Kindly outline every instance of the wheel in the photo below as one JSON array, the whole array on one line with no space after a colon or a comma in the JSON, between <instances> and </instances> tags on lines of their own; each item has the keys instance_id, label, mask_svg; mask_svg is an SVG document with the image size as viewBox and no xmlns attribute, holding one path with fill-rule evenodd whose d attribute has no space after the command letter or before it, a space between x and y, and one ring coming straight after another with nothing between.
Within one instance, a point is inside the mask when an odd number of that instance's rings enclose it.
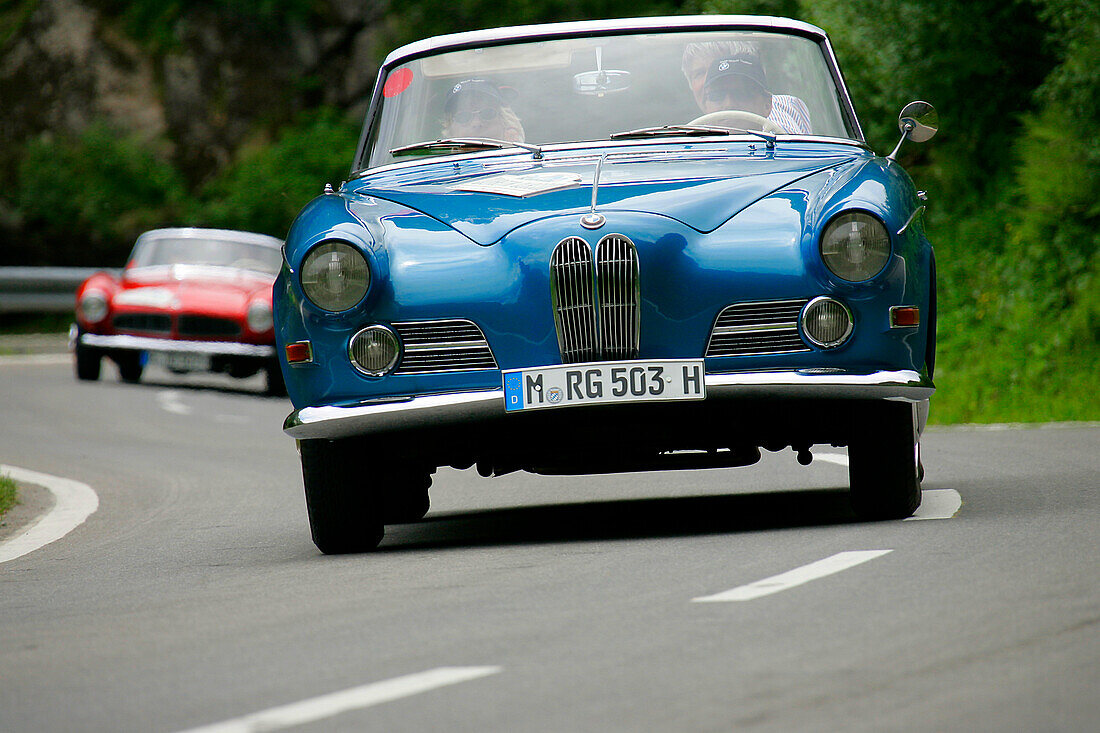
<instances>
[{"instance_id":1,"label":"wheel","mask_svg":"<svg viewBox=\"0 0 1100 733\"><path fill-rule=\"evenodd\" d=\"M84 345L80 342L80 334L77 335L74 347L74 368L76 379L83 381L96 381L100 378L102 352L95 348Z\"/></svg>"},{"instance_id":2,"label":"wheel","mask_svg":"<svg viewBox=\"0 0 1100 733\"><path fill-rule=\"evenodd\" d=\"M852 440L849 446L849 464L850 492L852 507L858 517L871 520L904 518L912 515L921 503L920 479L918 475L919 453L912 405L904 403L889 403L878 407L865 418L863 431Z\"/></svg>"},{"instance_id":3,"label":"wheel","mask_svg":"<svg viewBox=\"0 0 1100 733\"><path fill-rule=\"evenodd\" d=\"M363 461L348 442L314 439L300 441L301 459L307 509L314 544L325 554L338 554L369 551L377 547L384 534L381 509L377 493L371 491L364 477L365 469L371 463Z\"/></svg>"},{"instance_id":4,"label":"wheel","mask_svg":"<svg viewBox=\"0 0 1100 733\"><path fill-rule=\"evenodd\" d=\"M266 380L266 388L265 393L270 396L282 397L287 395L286 387L279 362L276 360L272 360L265 365L264 369Z\"/></svg>"},{"instance_id":5,"label":"wheel","mask_svg":"<svg viewBox=\"0 0 1100 733\"><path fill-rule=\"evenodd\" d=\"M142 354L136 351L117 354L112 357L118 367L121 380L127 383L136 383L139 381L143 371Z\"/></svg>"},{"instance_id":6,"label":"wheel","mask_svg":"<svg viewBox=\"0 0 1100 733\"><path fill-rule=\"evenodd\" d=\"M419 521L426 515L430 507L429 490L432 482L431 475L425 471L402 474L398 474L391 477L383 494L382 500L383 508L383 524L406 523Z\"/></svg>"}]
</instances>

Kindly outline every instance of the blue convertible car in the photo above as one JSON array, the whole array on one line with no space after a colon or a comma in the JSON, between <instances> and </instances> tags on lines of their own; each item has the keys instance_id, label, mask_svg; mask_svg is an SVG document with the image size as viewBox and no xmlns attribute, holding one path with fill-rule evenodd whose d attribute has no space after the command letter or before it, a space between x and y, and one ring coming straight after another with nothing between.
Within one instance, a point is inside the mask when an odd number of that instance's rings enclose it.
<instances>
[{"instance_id":1,"label":"blue convertible car","mask_svg":"<svg viewBox=\"0 0 1100 733\"><path fill-rule=\"evenodd\" d=\"M809 463L813 444L848 446L852 508L860 518L908 517L920 503L919 441L933 388L936 305L934 256L922 226L923 197L893 158L868 149L826 34L805 22L746 16L707 16L584 22L486 30L432 38L397 49L383 64L348 182L326 190L303 210L287 235L284 264L273 291L276 340L293 409L283 430L298 440L314 543L325 553L366 550L379 544L385 524L419 519L426 513L432 473L440 466L475 467L483 477L524 470L548 475L736 466L754 463L766 449L792 448L801 463ZM938 127L933 108L916 101L901 111L901 140L926 141Z\"/></svg>"}]
</instances>

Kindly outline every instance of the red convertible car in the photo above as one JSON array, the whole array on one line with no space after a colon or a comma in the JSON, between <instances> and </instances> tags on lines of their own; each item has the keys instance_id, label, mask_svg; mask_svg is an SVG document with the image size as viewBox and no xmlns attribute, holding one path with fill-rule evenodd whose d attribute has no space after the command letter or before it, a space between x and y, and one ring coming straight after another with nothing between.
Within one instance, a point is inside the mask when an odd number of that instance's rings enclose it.
<instances>
[{"instance_id":1,"label":"red convertible car","mask_svg":"<svg viewBox=\"0 0 1100 733\"><path fill-rule=\"evenodd\" d=\"M264 235L239 231L191 228L156 229L140 235L120 277L101 271L84 282L77 291L76 320L71 332L77 380L98 380L103 356L115 361L122 381L138 382L147 363L157 363L176 373L199 371L224 373L241 378L265 371L268 394L286 394L283 378L275 356L272 311L272 285L282 263L281 240Z\"/></svg>"}]
</instances>

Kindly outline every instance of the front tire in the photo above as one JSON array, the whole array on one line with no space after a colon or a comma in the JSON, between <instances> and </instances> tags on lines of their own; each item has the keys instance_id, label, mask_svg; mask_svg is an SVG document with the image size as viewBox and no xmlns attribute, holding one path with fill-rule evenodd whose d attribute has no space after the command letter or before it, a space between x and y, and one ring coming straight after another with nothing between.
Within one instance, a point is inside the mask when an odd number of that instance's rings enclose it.
<instances>
[{"instance_id":1,"label":"front tire","mask_svg":"<svg viewBox=\"0 0 1100 733\"><path fill-rule=\"evenodd\" d=\"M384 534L381 508L378 501L378 494L369 490L363 475L364 462L356 457L348 442L313 439L300 441L301 459L307 508L313 541L323 554L340 554L370 551L377 547Z\"/></svg>"},{"instance_id":2,"label":"front tire","mask_svg":"<svg viewBox=\"0 0 1100 733\"><path fill-rule=\"evenodd\" d=\"M74 370L76 378L81 381L96 381L100 378L102 354L98 349L83 345L80 341L79 332L74 345Z\"/></svg>"},{"instance_id":3,"label":"front tire","mask_svg":"<svg viewBox=\"0 0 1100 733\"><path fill-rule=\"evenodd\" d=\"M278 360L271 360L265 365L264 369L266 381L266 388L265 392L268 396L283 397L287 396L287 391L281 368Z\"/></svg>"},{"instance_id":4,"label":"front tire","mask_svg":"<svg viewBox=\"0 0 1100 733\"><path fill-rule=\"evenodd\" d=\"M918 449L916 429L912 406L904 403L887 403L868 413L860 432L849 444L850 495L852 507L858 517L867 520L899 519L911 516L921 504L920 479L918 475Z\"/></svg>"},{"instance_id":5,"label":"front tire","mask_svg":"<svg viewBox=\"0 0 1100 733\"><path fill-rule=\"evenodd\" d=\"M118 367L120 378L123 382L132 384L140 381L144 366L142 362L142 356L141 352L125 352L127 353L116 354L113 359Z\"/></svg>"}]
</instances>

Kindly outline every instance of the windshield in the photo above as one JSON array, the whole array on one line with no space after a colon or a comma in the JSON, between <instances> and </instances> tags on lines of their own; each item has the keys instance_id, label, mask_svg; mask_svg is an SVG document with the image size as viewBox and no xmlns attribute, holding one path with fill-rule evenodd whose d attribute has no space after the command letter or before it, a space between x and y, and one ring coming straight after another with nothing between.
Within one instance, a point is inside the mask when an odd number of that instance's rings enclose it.
<instances>
[{"instance_id":1,"label":"windshield","mask_svg":"<svg viewBox=\"0 0 1100 733\"><path fill-rule=\"evenodd\" d=\"M751 31L711 31L600 36L518 43L460 50L413 60L391 69L383 82L379 108L366 142L365 157L355 168L374 167L417 155L434 155L486 148L461 143L479 139L536 145L608 139L615 133L638 131L638 137L672 132L642 131L646 128L691 124L787 134L853 138L841 110L838 93L821 46L808 38L780 33ZM441 139L456 141L446 145L418 145Z\"/></svg>"},{"instance_id":2,"label":"windshield","mask_svg":"<svg viewBox=\"0 0 1100 733\"><path fill-rule=\"evenodd\" d=\"M130 266L134 268L179 265L196 265L244 269L276 276L281 268L281 253L278 248L240 241L206 238L181 238L159 237L139 242L130 258Z\"/></svg>"}]
</instances>

